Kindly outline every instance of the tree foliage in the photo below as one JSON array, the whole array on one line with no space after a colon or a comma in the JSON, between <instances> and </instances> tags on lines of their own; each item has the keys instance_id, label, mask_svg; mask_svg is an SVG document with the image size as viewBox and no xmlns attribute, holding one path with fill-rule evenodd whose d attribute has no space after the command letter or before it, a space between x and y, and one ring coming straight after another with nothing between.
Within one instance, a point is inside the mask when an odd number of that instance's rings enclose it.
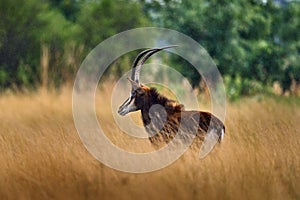
<instances>
[{"instance_id":1,"label":"tree foliage","mask_svg":"<svg viewBox=\"0 0 300 200\"><path fill-rule=\"evenodd\" d=\"M252 93L252 89L248 83L260 83L266 86L270 86L276 81L280 82L284 90L288 90L293 80L299 81L299 53L300 29L299 25L300 21L300 2L294 2L281 6L275 4L271 1L264 2L259 0L225 0L221 1L215 0L164 0L162 1L141 1L150 16L157 25L177 30L190 36L197 41L206 49L213 58L222 74L227 77L226 80L232 83L238 83L245 86L243 89L238 90L240 95L248 94ZM200 77L193 77L192 73L186 72L187 67L183 63L179 68L183 73L189 77L193 85L199 85ZM178 59L174 62L178 64ZM228 87L228 91L232 90Z\"/></svg>"},{"instance_id":2,"label":"tree foliage","mask_svg":"<svg viewBox=\"0 0 300 200\"><path fill-rule=\"evenodd\" d=\"M20 6L25 1L19 0L13 0L11 1L0 1L0 82L2 87L11 87L13 83L18 86L25 84L32 84L34 81L34 75L38 70L37 66L39 57L39 43L35 37L34 32L40 25L40 21L36 18L43 8L33 0L28 0L25 6ZM28 63L33 63L31 67L26 64Z\"/></svg>"},{"instance_id":3,"label":"tree foliage","mask_svg":"<svg viewBox=\"0 0 300 200\"><path fill-rule=\"evenodd\" d=\"M47 63L47 69L48 85L58 86L73 77L82 60L89 50L93 48L103 40L119 32L132 28L147 25L148 21L141 9L140 4L134 1L117 0L115 1L103 0L99 1L71 0L30 0L26 1L22 0L14 0L10 1L0 1L0 89L11 88L20 89L26 87L34 87L40 85L42 77L43 66L41 65L43 58ZM45 46L48 53L42 52Z\"/></svg>"},{"instance_id":4,"label":"tree foliage","mask_svg":"<svg viewBox=\"0 0 300 200\"><path fill-rule=\"evenodd\" d=\"M0 1L0 89L13 88L35 87L40 85L43 80L43 71L47 70L47 84L58 86L67 81L72 79L84 56L100 42L113 35L132 28L153 25L174 29L186 34L200 43L208 52L212 56L220 71L224 76L228 94L234 96L245 95L258 92L278 81L283 88L283 92L289 90L293 82L300 82L300 2L294 1L281 5L276 4L272 1L252 0L140 0L41 0L12 0L10 1ZM174 58L173 66L189 79L194 87L198 87L201 77L189 67L187 62ZM120 76L130 62L127 57L118 61L113 75Z\"/></svg>"}]
</instances>

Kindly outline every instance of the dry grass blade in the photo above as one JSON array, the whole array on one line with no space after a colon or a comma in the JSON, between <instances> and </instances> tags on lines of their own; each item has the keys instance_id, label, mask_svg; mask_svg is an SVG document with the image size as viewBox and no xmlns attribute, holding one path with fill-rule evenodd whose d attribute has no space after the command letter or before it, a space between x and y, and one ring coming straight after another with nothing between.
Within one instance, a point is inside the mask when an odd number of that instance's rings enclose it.
<instances>
[{"instance_id":1,"label":"dry grass blade","mask_svg":"<svg viewBox=\"0 0 300 200\"><path fill-rule=\"evenodd\" d=\"M190 150L172 165L157 172L137 175L119 172L102 165L90 155L81 143L73 123L71 107L71 91L65 88L60 94L52 93L44 93L20 95L5 95L0 97L0 161L0 199L149 199L300 199L300 132L300 107L294 103L277 102L270 99L260 102L247 99L238 104L229 104L227 110L225 142L216 146L210 155L203 159L198 159L198 152ZM135 140L120 131L112 119L109 108L99 109L98 116L103 122L110 139L122 148L131 146L133 151L147 151L150 146L148 141Z\"/></svg>"}]
</instances>

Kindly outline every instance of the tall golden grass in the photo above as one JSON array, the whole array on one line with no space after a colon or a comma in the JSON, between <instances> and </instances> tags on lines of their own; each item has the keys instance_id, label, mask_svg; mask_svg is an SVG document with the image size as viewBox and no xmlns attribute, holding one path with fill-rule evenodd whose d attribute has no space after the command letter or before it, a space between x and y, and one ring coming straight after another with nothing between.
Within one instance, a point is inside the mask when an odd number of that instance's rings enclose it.
<instances>
[{"instance_id":1,"label":"tall golden grass","mask_svg":"<svg viewBox=\"0 0 300 200\"><path fill-rule=\"evenodd\" d=\"M80 140L73 123L71 103L71 89L67 88L57 92L40 92L32 94L6 94L0 96L0 199L148 199L300 199L300 106L295 103L282 100L277 101L270 98L260 101L252 99L244 99L237 103L227 105L226 130L224 142L216 147L205 159L198 159L198 152L193 149L188 150L181 158L171 165L159 171L143 174L132 174L116 171L105 166L93 158L87 151ZM100 108L99 119L103 120L111 139L121 147L134 146L133 150L146 149L151 147L147 140L142 144L121 133L111 118L109 108Z\"/></svg>"}]
</instances>

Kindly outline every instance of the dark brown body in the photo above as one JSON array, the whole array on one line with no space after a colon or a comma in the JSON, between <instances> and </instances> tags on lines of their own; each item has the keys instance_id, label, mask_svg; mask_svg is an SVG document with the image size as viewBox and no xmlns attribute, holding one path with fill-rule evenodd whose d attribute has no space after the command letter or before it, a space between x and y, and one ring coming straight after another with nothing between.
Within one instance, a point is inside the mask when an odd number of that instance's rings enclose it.
<instances>
[{"instance_id":1,"label":"dark brown body","mask_svg":"<svg viewBox=\"0 0 300 200\"><path fill-rule=\"evenodd\" d=\"M146 88L146 93L143 99L143 104L141 109L142 119L145 127L149 135L149 140L154 144L158 144L163 142L167 143L174 138L176 134L181 134L179 138L184 139L191 136L195 136L203 141L204 135L208 132L209 128L216 130L219 137L219 142L220 142L225 132L225 127L223 123L216 117L209 112L197 111L185 111L184 106L159 94L155 88Z\"/></svg>"}]
</instances>

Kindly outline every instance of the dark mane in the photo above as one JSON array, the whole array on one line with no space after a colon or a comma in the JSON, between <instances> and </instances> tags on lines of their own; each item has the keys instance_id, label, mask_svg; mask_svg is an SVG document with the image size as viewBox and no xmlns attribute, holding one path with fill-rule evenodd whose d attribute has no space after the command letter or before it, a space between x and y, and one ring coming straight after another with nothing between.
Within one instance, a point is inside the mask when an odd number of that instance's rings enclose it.
<instances>
[{"instance_id":1,"label":"dark mane","mask_svg":"<svg viewBox=\"0 0 300 200\"><path fill-rule=\"evenodd\" d=\"M151 87L150 90L149 95L150 93L150 101L154 104L159 104L163 106L169 114L169 112L179 112L184 110L184 105L178 103L177 101L168 99L168 98L163 95L158 93L156 88Z\"/></svg>"},{"instance_id":2,"label":"dark mane","mask_svg":"<svg viewBox=\"0 0 300 200\"><path fill-rule=\"evenodd\" d=\"M149 95L150 93L150 97L151 99L149 100L155 104L165 105L165 104L169 99L163 95L158 93L156 88L151 87L150 90Z\"/></svg>"}]
</instances>

